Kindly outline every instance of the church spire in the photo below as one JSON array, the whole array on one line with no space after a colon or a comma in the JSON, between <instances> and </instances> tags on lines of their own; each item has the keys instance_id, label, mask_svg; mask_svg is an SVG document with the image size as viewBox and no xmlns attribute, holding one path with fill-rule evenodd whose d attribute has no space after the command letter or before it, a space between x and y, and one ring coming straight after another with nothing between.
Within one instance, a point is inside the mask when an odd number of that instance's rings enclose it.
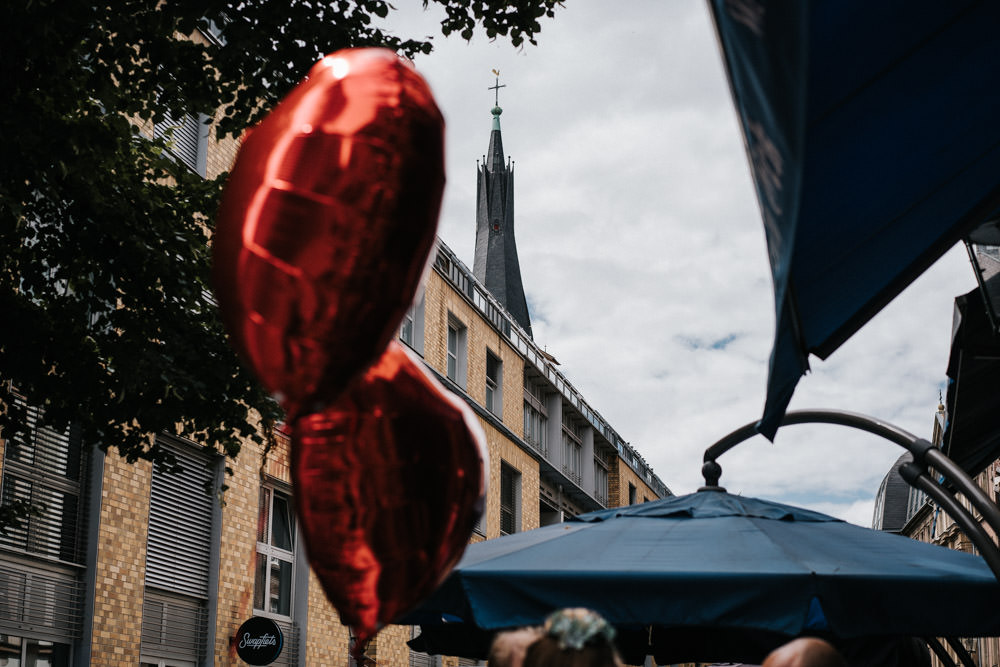
<instances>
[{"instance_id":1,"label":"church spire","mask_svg":"<svg viewBox=\"0 0 1000 667\"><path fill-rule=\"evenodd\" d=\"M509 160L505 164L499 120L502 112L498 102L499 89L506 86L499 83L499 71L493 70L497 83L488 89L495 91L495 105L491 111L493 118L488 151L478 169L477 180L477 203L476 246L473 270L476 277L504 307L527 334L532 335L529 315L521 278L514 234L513 167Z\"/></svg>"}]
</instances>

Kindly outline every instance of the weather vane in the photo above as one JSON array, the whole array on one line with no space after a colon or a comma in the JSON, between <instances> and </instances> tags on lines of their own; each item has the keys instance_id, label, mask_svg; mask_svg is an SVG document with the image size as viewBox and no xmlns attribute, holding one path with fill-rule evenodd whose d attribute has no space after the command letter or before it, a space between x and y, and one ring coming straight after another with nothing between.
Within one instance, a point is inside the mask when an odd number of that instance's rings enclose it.
<instances>
[{"instance_id":1,"label":"weather vane","mask_svg":"<svg viewBox=\"0 0 1000 667\"><path fill-rule=\"evenodd\" d=\"M496 82L494 86L487 88L495 91L495 106L499 106L498 99L499 88L507 87L503 84L499 84L499 78L500 72L496 69L491 69L492 73L496 76Z\"/></svg>"}]
</instances>

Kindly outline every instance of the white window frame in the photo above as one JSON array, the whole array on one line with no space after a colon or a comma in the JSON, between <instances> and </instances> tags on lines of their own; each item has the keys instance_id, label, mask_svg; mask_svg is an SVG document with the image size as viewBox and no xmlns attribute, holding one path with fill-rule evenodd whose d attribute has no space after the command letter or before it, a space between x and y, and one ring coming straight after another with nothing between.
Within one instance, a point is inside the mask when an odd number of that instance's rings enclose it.
<instances>
[{"instance_id":1,"label":"white window frame","mask_svg":"<svg viewBox=\"0 0 1000 667\"><path fill-rule=\"evenodd\" d=\"M255 556L255 587L253 599L254 613L272 618L283 620L291 620L294 614L296 589L295 566L297 542L297 529L291 494L285 489L271 483L261 484L258 505L258 528L263 530L264 542L257 538L255 553L258 557L262 556L267 559L267 565L264 569L261 594L265 608L258 606L257 574L257 560ZM270 594L274 565L286 563L290 566L287 607L289 614L283 614L279 611L272 611L272 601ZM286 550L272 544L273 536L274 502L278 494L285 498L288 510L290 538L293 549ZM267 517L262 517L265 501L267 505ZM264 525L260 526L262 518Z\"/></svg>"}]
</instances>

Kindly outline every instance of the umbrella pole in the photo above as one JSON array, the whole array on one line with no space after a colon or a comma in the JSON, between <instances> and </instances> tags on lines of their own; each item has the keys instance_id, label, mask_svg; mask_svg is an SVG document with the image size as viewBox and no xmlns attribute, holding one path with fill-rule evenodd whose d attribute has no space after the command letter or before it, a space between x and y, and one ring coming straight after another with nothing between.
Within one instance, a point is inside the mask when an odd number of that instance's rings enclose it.
<instances>
[{"instance_id":1,"label":"umbrella pole","mask_svg":"<svg viewBox=\"0 0 1000 667\"><path fill-rule=\"evenodd\" d=\"M907 483L924 492L938 503L955 521L975 545L986 562L1000 582L1000 552L982 527L946 488L934 482L928 475L926 470L920 466L913 463L907 463L900 467L900 474Z\"/></svg>"},{"instance_id":2,"label":"umbrella pole","mask_svg":"<svg viewBox=\"0 0 1000 667\"><path fill-rule=\"evenodd\" d=\"M926 492L954 519L973 542L1000 582L1000 549L976 520L942 485L933 482L926 471L929 465L955 486L979 512L996 535L1000 535L1000 509L962 469L931 443L887 422L861 414L837 410L802 410L789 412L783 417L782 426L806 423L828 423L854 427L882 437L902 446L913 454L913 463L901 467L901 473L907 482ZM702 469L707 488L718 488L721 471L717 458L737 445L757 434L757 422L751 422L728 434L705 450Z\"/></svg>"}]
</instances>

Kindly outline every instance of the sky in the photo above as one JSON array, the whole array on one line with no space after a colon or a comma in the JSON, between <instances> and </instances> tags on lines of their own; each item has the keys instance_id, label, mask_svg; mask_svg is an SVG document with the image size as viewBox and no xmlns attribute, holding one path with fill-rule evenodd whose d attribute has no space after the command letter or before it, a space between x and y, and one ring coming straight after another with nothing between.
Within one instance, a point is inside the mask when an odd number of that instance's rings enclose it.
<instances>
[{"instance_id":1,"label":"sky","mask_svg":"<svg viewBox=\"0 0 1000 667\"><path fill-rule=\"evenodd\" d=\"M415 59L416 68L426 78L446 119L447 184L438 235L471 268L475 233L476 162L488 149L495 68L500 71L503 145L514 163L515 232L535 342L559 360L561 371L622 437L634 446L675 494L691 492L701 485L701 453L720 437L761 417L774 327L773 292L761 220L709 10L705 0L630 0L623 2L571 0L543 25L535 46L514 47L479 33L470 41L439 35L437 14L412 2L389 17L390 25L401 37L434 35L435 53ZM975 287L975 277L963 249L955 247L827 360L811 359L812 372L801 380L789 409L834 408L869 414L929 439L940 394L945 389L954 297ZM835 425L801 425L781 428L773 444L758 436L721 456L722 483L730 492L808 507L864 526L870 525L878 484L903 449L876 436Z\"/></svg>"}]
</instances>

